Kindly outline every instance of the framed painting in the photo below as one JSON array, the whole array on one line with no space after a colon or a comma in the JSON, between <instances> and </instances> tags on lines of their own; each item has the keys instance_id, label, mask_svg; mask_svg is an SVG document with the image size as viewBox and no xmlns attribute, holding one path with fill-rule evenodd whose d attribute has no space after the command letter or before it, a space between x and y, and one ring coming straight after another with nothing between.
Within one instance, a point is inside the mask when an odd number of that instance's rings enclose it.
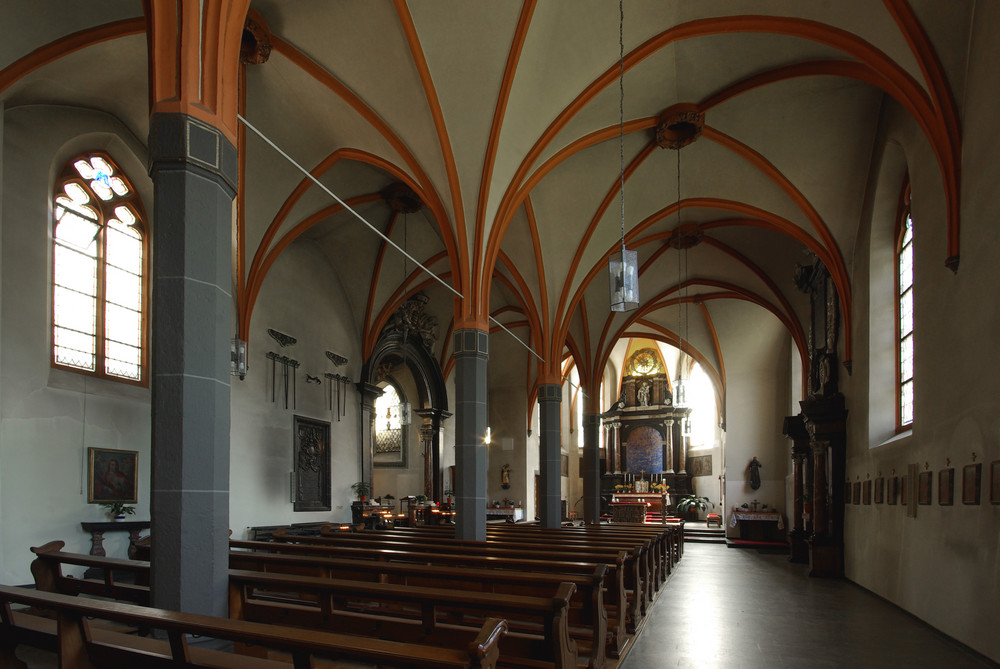
<instances>
[{"instance_id":1,"label":"framed painting","mask_svg":"<svg viewBox=\"0 0 1000 669\"><path fill-rule=\"evenodd\" d=\"M871 480L865 480L862 485L862 504L867 505L871 505L872 501L872 484Z\"/></svg>"},{"instance_id":2,"label":"framed painting","mask_svg":"<svg viewBox=\"0 0 1000 669\"><path fill-rule=\"evenodd\" d=\"M899 503L904 506L908 504L908 476L901 476L899 479L900 482L899 487Z\"/></svg>"},{"instance_id":3,"label":"framed painting","mask_svg":"<svg viewBox=\"0 0 1000 669\"><path fill-rule=\"evenodd\" d=\"M859 505L861 502L861 481L857 481L852 484L852 505Z\"/></svg>"},{"instance_id":4,"label":"framed painting","mask_svg":"<svg viewBox=\"0 0 1000 669\"><path fill-rule=\"evenodd\" d=\"M930 505L932 502L932 482L933 474L929 471L920 472L918 476L918 504L923 505Z\"/></svg>"},{"instance_id":5,"label":"framed painting","mask_svg":"<svg viewBox=\"0 0 1000 669\"><path fill-rule=\"evenodd\" d=\"M939 471L938 476L939 481L938 488L939 497L938 504L944 506L951 506L954 502L954 468L950 468Z\"/></svg>"},{"instance_id":6,"label":"framed painting","mask_svg":"<svg viewBox=\"0 0 1000 669\"><path fill-rule=\"evenodd\" d=\"M701 456L691 456L687 458L687 472L693 477L708 476L712 475L712 455L703 455Z\"/></svg>"},{"instance_id":7,"label":"framed painting","mask_svg":"<svg viewBox=\"0 0 1000 669\"><path fill-rule=\"evenodd\" d=\"M996 460L991 463L991 483L990 498L991 504L1000 504L1000 460Z\"/></svg>"},{"instance_id":8,"label":"framed painting","mask_svg":"<svg viewBox=\"0 0 1000 669\"><path fill-rule=\"evenodd\" d=\"M980 504L981 485L981 477L982 463L976 463L967 465L963 469L963 504L970 505L976 505Z\"/></svg>"},{"instance_id":9,"label":"framed painting","mask_svg":"<svg viewBox=\"0 0 1000 669\"><path fill-rule=\"evenodd\" d=\"M100 504L116 502L137 503L137 462L138 452L90 447L88 451L88 503L96 503Z\"/></svg>"},{"instance_id":10,"label":"framed painting","mask_svg":"<svg viewBox=\"0 0 1000 669\"><path fill-rule=\"evenodd\" d=\"M899 492L899 477L893 476L888 479L887 500L887 504L892 505L896 505L897 503Z\"/></svg>"},{"instance_id":11,"label":"framed painting","mask_svg":"<svg viewBox=\"0 0 1000 669\"><path fill-rule=\"evenodd\" d=\"M883 504L885 496L885 478L880 477L874 480L874 504Z\"/></svg>"}]
</instances>

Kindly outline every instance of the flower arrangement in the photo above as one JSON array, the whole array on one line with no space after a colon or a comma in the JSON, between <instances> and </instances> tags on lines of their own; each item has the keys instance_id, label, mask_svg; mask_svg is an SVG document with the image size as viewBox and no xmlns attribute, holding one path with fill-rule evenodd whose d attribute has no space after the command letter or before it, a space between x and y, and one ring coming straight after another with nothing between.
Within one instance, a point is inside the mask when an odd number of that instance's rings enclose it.
<instances>
[{"instance_id":1,"label":"flower arrangement","mask_svg":"<svg viewBox=\"0 0 1000 669\"><path fill-rule=\"evenodd\" d=\"M661 482L655 482L650 484L651 490L662 493L669 490L670 486L665 484Z\"/></svg>"}]
</instances>

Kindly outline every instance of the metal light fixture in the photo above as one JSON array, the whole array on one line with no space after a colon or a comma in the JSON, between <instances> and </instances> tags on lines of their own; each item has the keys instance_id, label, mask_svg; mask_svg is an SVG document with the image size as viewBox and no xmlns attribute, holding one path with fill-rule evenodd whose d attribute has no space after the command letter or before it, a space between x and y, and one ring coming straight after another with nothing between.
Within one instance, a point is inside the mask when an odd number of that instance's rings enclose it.
<instances>
[{"instance_id":1,"label":"metal light fixture","mask_svg":"<svg viewBox=\"0 0 1000 669\"><path fill-rule=\"evenodd\" d=\"M247 342L237 338L231 339L231 358L230 373L234 376L238 376L240 380L244 380L248 370L247 353Z\"/></svg>"},{"instance_id":2,"label":"metal light fixture","mask_svg":"<svg viewBox=\"0 0 1000 669\"><path fill-rule=\"evenodd\" d=\"M610 303L611 312L623 312L635 310L639 303L637 252L627 250L625 244L624 157L623 88L624 66L623 27L623 9L621 0L619 4L620 21L619 29L620 63L619 129L620 169L621 235L621 250L609 257Z\"/></svg>"},{"instance_id":3,"label":"metal light fixture","mask_svg":"<svg viewBox=\"0 0 1000 669\"><path fill-rule=\"evenodd\" d=\"M407 277L406 252L407 213L404 209L403 234L403 274L401 286L404 299L406 292L405 288ZM404 399L400 403L398 408L399 422L402 427L411 424L411 404ZM406 349L409 325L409 321L404 312L401 346L402 348L402 365L401 374L406 371Z\"/></svg>"},{"instance_id":4,"label":"metal light fixture","mask_svg":"<svg viewBox=\"0 0 1000 669\"><path fill-rule=\"evenodd\" d=\"M675 386L674 407L688 407L687 385L684 379L684 342L687 326L687 287L684 281L686 274L682 277L682 265L686 266L687 254L686 245L678 243L677 247L678 253L678 327L677 332L679 343L679 353L677 363L677 378ZM680 147L677 148L677 234L680 233L681 172ZM685 419L681 434L690 434L690 421Z\"/></svg>"}]
</instances>

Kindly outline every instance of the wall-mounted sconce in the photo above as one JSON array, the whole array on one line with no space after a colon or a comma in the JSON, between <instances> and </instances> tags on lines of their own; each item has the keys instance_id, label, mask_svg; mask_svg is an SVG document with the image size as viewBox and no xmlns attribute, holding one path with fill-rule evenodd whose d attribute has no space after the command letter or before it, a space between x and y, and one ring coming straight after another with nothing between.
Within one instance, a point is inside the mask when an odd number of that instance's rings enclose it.
<instances>
[{"instance_id":1,"label":"wall-mounted sconce","mask_svg":"<svg viewBox=\"0 0 1000 669\"><path fill-rule=\"evenodd\" d=\"M240 380L244 380L248 370L247 355L247 342L237 338L231 339L231 360L230 373L234 376L238 376Z\"/></svg>"}]
</instances>

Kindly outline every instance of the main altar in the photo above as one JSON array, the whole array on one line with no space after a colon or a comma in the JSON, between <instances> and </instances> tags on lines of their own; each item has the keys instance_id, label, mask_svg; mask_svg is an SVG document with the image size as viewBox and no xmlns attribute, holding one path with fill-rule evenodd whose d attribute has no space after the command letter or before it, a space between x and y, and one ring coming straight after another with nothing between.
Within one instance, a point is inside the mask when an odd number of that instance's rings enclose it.
<instances>
[{"instance_id":1,"label":"main altar","mask_svg":"<svg viewBox=\"0 0 1000 669\"><path fill-rule=\"evenodd\" d=\"M619 399L601 416L605 439L605 470L601 483L602 514L623 522L644 522L647 512L657 513L662 519L673 506L672 500L692 492L691 477L686 470L688 443L682 426L692 410L688 407L679 407L674 404L673 393L660 352L654 345L632 350L626 360ZM624 506L640 502L643 507L640 521L640 509Z\"/></svg>"}]
</instances>

